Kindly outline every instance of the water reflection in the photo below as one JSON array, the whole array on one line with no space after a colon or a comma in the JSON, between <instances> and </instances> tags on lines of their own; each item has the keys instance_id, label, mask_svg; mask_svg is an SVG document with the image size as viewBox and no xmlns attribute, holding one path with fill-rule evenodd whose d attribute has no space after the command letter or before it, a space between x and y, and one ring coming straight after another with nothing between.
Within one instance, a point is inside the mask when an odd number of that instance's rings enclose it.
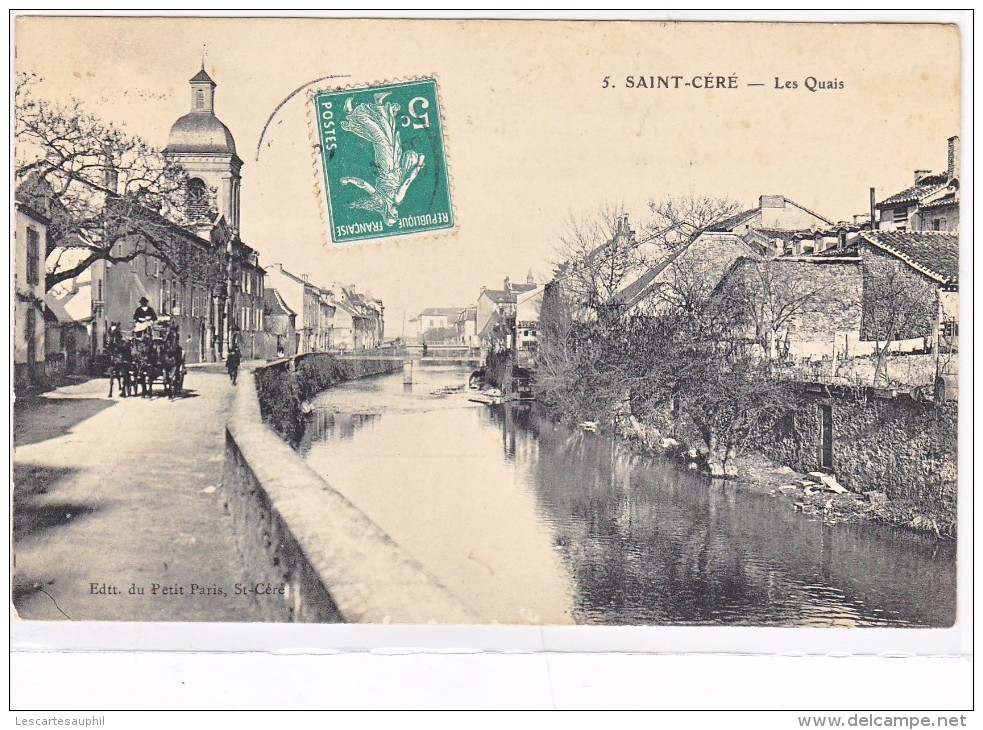
<instances>
[{"instance_id":1,"label":"water reflection","mask_svg":"<svg viewBox=\"0 0 983 730\"><path fill-rule=\"evenodd\" d=\"M787 500L748 493L733 483L713 482L670 464L632 453L614 440L557 426L530 404L496 407L468 404L464 393L437 399L427 387L459 377L457 373L433 374L410 395L403 392L399 376L365 381L324 395L305 449L309 462L488 621L636 624L830 625L947 626L955 617L955 546L867 523L828 526L792 511ZM385 415L343 415L355 403L374 403Z\"/></svg>"},{"instance_id":2,"label":"water reflection","mask_svg":"<svg viewBox=\"0 0 983 730\"><path fill-rule=\"evenodd\" d=\"M335 413L321 409L315 409L309 416L305 424L305 430L300 449L307 450L312 442L336 437L342 439L350 439L354 437L356 431L361 428L372 425L382 415L373 413Z\"/></svg>"}]
</instances>

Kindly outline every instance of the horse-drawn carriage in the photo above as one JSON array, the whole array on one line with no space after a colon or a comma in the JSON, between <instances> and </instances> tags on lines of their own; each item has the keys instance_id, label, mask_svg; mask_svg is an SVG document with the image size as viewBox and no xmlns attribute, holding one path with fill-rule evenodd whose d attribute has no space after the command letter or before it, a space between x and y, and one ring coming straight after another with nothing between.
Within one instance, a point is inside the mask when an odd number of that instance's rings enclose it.
<instances>
[{"instance_id":1,"label":"horse-drawn carriage","mask_svg":"<svg viewBox=\"0 0 983 730\"><path fill-rule=\"evenodd\" d=\"M154 383L162 383L164 395L173 398L181 394L186 369L184 353L180 343L178 322L162 316L158 321L139 322L135 324L132 333L125 334L118 323L112 323L109 330L107 347L110 381L109 398L113 395L114 384L118 384L121 397L141 395L152 398Z\"/></svg>"}]
</instances>

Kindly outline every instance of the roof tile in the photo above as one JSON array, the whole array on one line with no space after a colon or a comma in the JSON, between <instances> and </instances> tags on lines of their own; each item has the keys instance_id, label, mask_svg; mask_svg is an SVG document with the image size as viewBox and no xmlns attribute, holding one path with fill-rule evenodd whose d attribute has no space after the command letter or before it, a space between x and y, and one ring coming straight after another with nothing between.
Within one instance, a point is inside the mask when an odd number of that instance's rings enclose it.
<instances>
[{"instance_id":1,"label":"roof tile","mask_svg":"<svg viewBox=\"0 0 983 730\"><path fill-rule=\"evenodd\" d=\"M861 234L862 238L873 246L886 252L907 263L916 269L943 283L957 284L959 273L959 239L956 234L930 231L874 231Z\"/></svg>"}]
</instances>

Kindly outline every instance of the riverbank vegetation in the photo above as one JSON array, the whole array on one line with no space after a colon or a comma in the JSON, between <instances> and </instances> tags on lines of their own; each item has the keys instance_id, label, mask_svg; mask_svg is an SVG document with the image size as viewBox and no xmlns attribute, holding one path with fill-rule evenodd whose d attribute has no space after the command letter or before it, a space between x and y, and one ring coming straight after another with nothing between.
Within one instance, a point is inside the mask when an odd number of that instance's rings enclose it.
<instances>
[{"instance_id":1,"label":"riverbank vegetation","mask_svg":"<svg viewBox=\"0 0 983 730\"><path fill-rule=\"evenodd\" d=\"M321 392L341 382L369 375L393 372L398 365L388 361L339 360L327 353L310 353L274 363L259 369L255 372L256 389L263 420L293 446L297 446L302 438L306 424L305 403Z\"/></svg>"},{"instance_id":2,"label":"riverbank vegetation","mask_svg":"<svg viewBox=\"0 0 983 730\"><path fill-rule=\"evenodd\" d=\"M803 401L801 385L776 376L777 333L815 297L814 286L775 275L769 260L753 263L743 276L711 277L714 262L691 254L684 245L710 225L690 226L689 238L680 239L677 225L670 236L651 235L639 241L618 209L613 209L570 230L554 280L546 287L540 317L535 396L559 419L572 423L590 422L617 433L640 436L642 441L683 453L713 477L739 477L749 452L765 453L780 463L807 472L821 468L815 461L819 436L814 432L788 434L787 424L815 420L817 403ZM941 419L929 455L905 452L905 412L894 420L880 414L872 421L850 405L844 413L865 428L850 436L852 443L877 445L866 471L850 468L845 477L855 476L854 492L891 493L891 506L844 498L820 505L829 517L835 507L845 520L861 515L943 535L955 532L955 419ZM918 470L926 458L952 464L943 486L921 478ZM649 278L647 298L628 297L643 267L660 275ZM794 442L786 460L761 446L781 437ZM877 463L900 470L897 479L886 480L871 474ZM726 202L708 203L722 217L732 209ZM800 500L802 511L813 510L812 498ZM847 447L849 458L863 463L864 458ZM872 434L886 423L891 427L875 438ZM905 488L894 496L899 478ZM939 410L927 403L918 410Z\"/></svg>"},{"instance_id":3,"label":"riverbank vegetation","mask_svg":"<svg viewBox=\"0 0 983 730\"><path fill-rule=\"evenodd\" d=\"M782 415L789 401L786 384L768 377L768 362L759 357L757 343L747 333L755 331L755 314L742 280L721 288L706 284L713 262L685 254L685 243L734 210L730 202L706 200L701 203L670 201L652 208L660 212L657 231L638 241L618 208L609 209L583 224L571 226L565 245L566 259L545 291L540 320L540 343L537 397L567 420L589 420L615 426L630 416L697 447L711 476L736 476L736 459L751 434ZM623 292L635 284L639 271L658 266L662 256L664 279L652 282L651 294L643 307L629 301ZM697 219L684 221L671 215L680 210Z\"/></svg>"}]
</instances>

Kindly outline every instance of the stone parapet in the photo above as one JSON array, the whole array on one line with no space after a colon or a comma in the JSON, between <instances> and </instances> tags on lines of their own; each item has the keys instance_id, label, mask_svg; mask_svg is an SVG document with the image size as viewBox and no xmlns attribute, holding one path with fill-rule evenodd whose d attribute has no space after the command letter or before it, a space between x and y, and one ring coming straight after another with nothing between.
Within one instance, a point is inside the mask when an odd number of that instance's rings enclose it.
<instances>
[{"instance_id":1,"label":"stone parapet","mask_svg":"<svg viewBox=\"0 0 983 730\"><path fill-rule=\"evenodd\" d=\"M298 454L262 420L253 372L242 372L227 430L223 489L228 509L233 517L238 544L253 588L262 583L256 597L266 618L271 621L377 623L475 623L478 618L366 516L302 461Z\"/></svg>"}]
</instances>

